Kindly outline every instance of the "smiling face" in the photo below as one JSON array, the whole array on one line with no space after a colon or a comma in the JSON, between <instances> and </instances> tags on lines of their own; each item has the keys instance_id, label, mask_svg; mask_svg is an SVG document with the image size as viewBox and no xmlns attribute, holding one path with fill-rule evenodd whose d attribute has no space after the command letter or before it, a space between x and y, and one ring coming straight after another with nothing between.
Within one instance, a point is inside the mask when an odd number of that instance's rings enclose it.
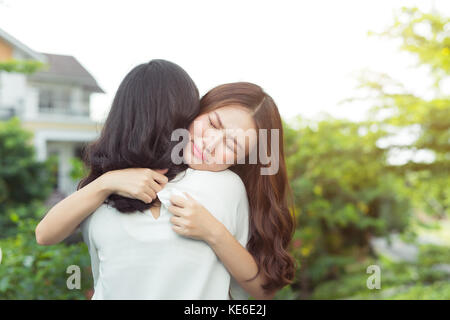
<instances>
[{"instance_id":1,"label":"smiling face","mask_svg":"<svg viewBox=\"0 0 450 320\"><path fill-rule=\"evenodd\" d=\"M247 108L237 105L231 105L212 110L197 117L189 127L190 139L184 150L185 161L191 168L199 170L218 171L224 170L241 160L255 147L257 141L256 126L251 114Z\"/></svg>"}]
</instances>

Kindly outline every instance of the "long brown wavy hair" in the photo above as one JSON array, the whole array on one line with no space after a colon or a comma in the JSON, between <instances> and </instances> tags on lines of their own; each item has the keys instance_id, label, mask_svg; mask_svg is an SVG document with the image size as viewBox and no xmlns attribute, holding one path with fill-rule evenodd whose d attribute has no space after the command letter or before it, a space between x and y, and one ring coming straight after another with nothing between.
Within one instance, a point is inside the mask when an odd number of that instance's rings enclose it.
<instances>
[{"instance_id":1,"label":"long brown wavy hair","mask_svg":"<svg viewBox=\"0 0 450 320\"><path fill-rule=\"evenodd\" d=\"M252 280L258 276L262 270L266 280L262 287L267 292L280 289L286 285L292 283L295 275L296 261L289 252L289 248L296 226L292 194L288 180L284 155L282 121L277 107L273 99L260 87L252 83L244 82L239 82L221 85L214 88L200 99L200 113L204 114L221 107L236 105L247 108L252 115L257 129L267 129L267 145L258 142L257 147L263 147L265 152L272 149L272 143L277 143L279 147L278 170L274 175L261 175L261 168L275 165L274 163L262 164L259 157L256 165L250 162L250 153L246 155L245 164L232 165L229 169L238 174L245 185L250 206L249 237L247 249L253 256L258 266L258 271L254 278L247 280ZM278 141L271 141L270 129L279 129Z\"/></svg>"}]
</instances>

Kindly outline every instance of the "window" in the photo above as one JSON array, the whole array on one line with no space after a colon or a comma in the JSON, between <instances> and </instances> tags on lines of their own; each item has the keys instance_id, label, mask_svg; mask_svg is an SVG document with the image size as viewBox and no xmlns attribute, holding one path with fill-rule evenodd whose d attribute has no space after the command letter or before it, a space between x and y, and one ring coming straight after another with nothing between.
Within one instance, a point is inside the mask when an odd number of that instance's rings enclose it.
<instances>
[{"instance_id":1,"label":"window","mask_svg":"<svg viewBox=\"0 0 450 320\"><path fill-rule=\"evenodd\" d=\"M53 93L51 90L47 89L41 89L39 93L39 109L53 109L55 108L54 101Z\"/></svg>"},{"instance_id":2,"label":"window","mask_svg":"<svg viewBox=\"0 0 450 320\"><path fill-rule=\"evenodd\" d=\"M71 89L64 87L58 87L43 87L39 89L39 110L44 111L55 113L65 113L69 111L71 106Z\"/></svg>"}]
</instances>

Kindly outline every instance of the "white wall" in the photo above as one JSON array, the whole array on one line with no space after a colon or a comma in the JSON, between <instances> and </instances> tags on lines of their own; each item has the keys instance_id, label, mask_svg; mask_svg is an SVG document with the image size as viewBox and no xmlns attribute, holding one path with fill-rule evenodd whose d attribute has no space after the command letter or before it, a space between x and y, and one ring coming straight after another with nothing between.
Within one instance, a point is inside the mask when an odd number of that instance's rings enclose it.
<instances>
[{"instance_id":1,"label":"white wall","mask_svg":"<svg viewBox=\"0 0 450 320\"><path fill-rule=\"evenodd\" d=\"M27 86L26 75L17 73L9 73L4 71L0 73L0 107L9 108L17 108L17 112L21 113L25 107L26 101L26 96ZM13 49L13 58L19 60L28 58L23 53L16 49Z\"/></svg>"},{"instance_id":2,"label":"white wall","mask_svg":"<svg viewBox=\"0 0 450 320\"><path fill-rule=\"evenodd\" d=\"M26 80L26 76L22 74L2 72L0 72L0 106L10 108L10 107L19 108L19 109L24 108L25 104L26 91L27 87Z\"/></svg>"},{"instance_id":3,"label":"white wall","mask_svg":"<svg viewBox=\"0 0 450 320\"><path fill-rule=\"evenodd\" d=\"M39 96L39 92L37 88L32 86L28 86L26 91L25 102L25 107L24 114L28 117L35 117L38 115L39 109L38 111Z\"/></svg>"}]
</instances>

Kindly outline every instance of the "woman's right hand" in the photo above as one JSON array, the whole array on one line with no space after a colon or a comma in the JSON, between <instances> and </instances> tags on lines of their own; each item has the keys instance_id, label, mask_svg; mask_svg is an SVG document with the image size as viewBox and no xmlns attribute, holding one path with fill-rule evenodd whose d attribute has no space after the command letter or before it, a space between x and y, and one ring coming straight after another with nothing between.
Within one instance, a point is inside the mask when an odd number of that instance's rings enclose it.
<instances>
[{"instance_id":1,"label":"woman's right hand","mask_svg":"<svg viewBox=\"0 0 450 320\"><path fill-rule=\"evenodd\" d=\"M111 195L113 193L126 197L140 200L146 203L150 203L157 197L156 193L160 191L168 181L168 178L164 175L169 169L155 170L144 168L126 168L128 169L115 170L106 172L100 177L105 188L110 191Z\"/></svg>"}]
</instances>

